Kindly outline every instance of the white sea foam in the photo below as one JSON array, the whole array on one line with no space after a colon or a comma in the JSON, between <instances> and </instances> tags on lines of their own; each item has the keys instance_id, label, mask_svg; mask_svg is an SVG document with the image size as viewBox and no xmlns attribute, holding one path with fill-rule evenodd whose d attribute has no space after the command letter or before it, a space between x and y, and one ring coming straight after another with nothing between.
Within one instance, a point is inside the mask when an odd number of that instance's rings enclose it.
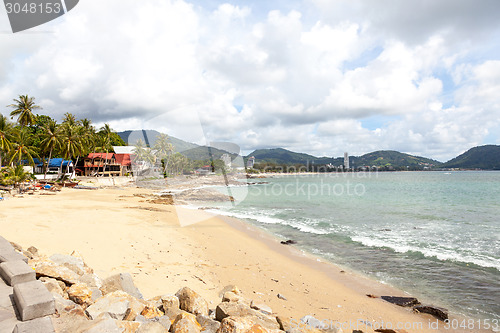
<instances>
[{"instance_id":1,"label":"white sea foam","mask_svg":"<svg viewBox=\"0 0 500 333\"><path fill-rule=\"evenodd\" d=\"M404 244L384 239L377 239L376 237L360 236L353 236L351 239L364 245L364 246L381 248L382 247L390 248L396 252L401 253L414 252L418 252L429 258L433 257L443 261L447 260L452 261L466 263L471 263L483 267L494 268L500 271L500 260L479 254L471 255L462 254L450 249L445 249L423 248Z\"/></svg>"}]
</instances>

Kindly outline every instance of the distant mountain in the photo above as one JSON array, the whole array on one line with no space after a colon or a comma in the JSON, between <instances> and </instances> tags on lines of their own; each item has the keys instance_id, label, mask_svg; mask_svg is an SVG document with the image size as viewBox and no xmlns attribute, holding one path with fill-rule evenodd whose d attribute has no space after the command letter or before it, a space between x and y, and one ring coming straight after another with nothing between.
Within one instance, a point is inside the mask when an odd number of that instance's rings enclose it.
<instances>
[{"instance_id":1,"label":"distant mountain","mask_svg":"<svg viewBox=\"0 0 500 333\"><path fill-rule=\"evenodd\" d=\"M206 146L201 146L181 140L172 136L169 136L169 142L173 145L175 153L176 151L187 157L194 160L207 160L212 159L216 160L221 158L222 155L226 153L226 151L214 148L209 148ZM130 145L135 145L138 140L141 139L150 147L154 146L157 138L161 133L155 130L140 130L132 131L128 130L128 131L119 132L117 133L124 141ZM228 154L234 159L237 154Z\"/></svg>"},{"instance_id":2,"label":"distant mountain","mask_svg":"<svg viewBox=\"0 0 500 333\"><path fill-rule=\"evenodd\" d=\"M155 130L137 130L133 131L130 130L121 132L116 133L123 139L123 141L129 145L135 145L138 139L142 139L146 144L148 146L152 147L156 141L156 139L161 133ZM169 136L169 142L173 145L176 152L181 152L199 147L198 145L181 140L172 136Z\"/></svg>"},{"instance_id":3,"label":"distant mountain","mask_svg":"<svg viewBox=\"0 0 500 333\"><path fill-rule=\"evenodd\" d=\"M389 150L385 151L377 151L366 154L359 157L353 157L351 163L352 164L358 167L361 166L378 166L376 167L390 166L398 168L405 167L433 167L440 166L442 163L438 161L427 158Z\"/></svg>"},{"instance_id":4,"label":"distant mountain","mask_svg":"<svg viewBox=\"0 0 500 333\"><path fill-rule=\"evenodd\" d=\"M441 167L448 168L475 169L492 170L500 170L500 145L485 145L472 148L464 153L453 159L441 165Z\"/></svg>"},{"instance_id":5,"label":"distant mountain","mask_svg":"<svg viewBox=\"0 0 500 333\"><path fill-rule=\"evenodd\" d=\"M310 155L302 153L298 153L294 152L281 148L275 148L273 149L262 149L256 150L247 156L246 159L251 156L255 157L257 162L264 162L280 164L305 164L310 163L321 164L325 164L332 163L334 159L332 158L320 158Z\"/></svg>"},{"instance_id":6,"label":"distant mountain","mask_svg":"<svg viewBox=\"0 0 500 333\"><path fill-rule=\"evenodd\" d=\"M438 166L442 164L441 162L423 157L415 156L395 151L378 151L366 154L359 157L353 156L349 158L351 167L371 166L400 168L413 167L429 167ZM272 149L260 149L253 152L246 157L254 156L257 162L264 162L280 164L310 164L314 163L316 165L331 164L335 166L341 166L344 162L343 157L334 158L324 157L319 158L308 154L294 152L281 148L276 148Z\"/></svg>"}]
</instances>

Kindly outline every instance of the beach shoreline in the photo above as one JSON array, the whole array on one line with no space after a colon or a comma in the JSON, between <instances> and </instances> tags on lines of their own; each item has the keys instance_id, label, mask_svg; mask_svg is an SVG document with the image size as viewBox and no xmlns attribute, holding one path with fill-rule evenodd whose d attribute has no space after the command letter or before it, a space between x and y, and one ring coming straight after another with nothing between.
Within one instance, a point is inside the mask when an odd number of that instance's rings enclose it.
<instances>
[{"instance_id":1,"label":"beach shoreline","mask_svg":"<svg viewBox=\"0 0 500 333\"><path fill-rule=\"evenodd\" d=\"M130 272L139 288L148 298L175 291L184 286L191 286L209 301L210 308L214 308L220 300L219 291L226 285L237 285L247 298L253 298L265 303L281 315L298 320L303 316L310 315L336 323L358 323L364 332L373 332L374 324L402 322L413 326L406 332L488 332L488 330L462 330L444 329L442 321L438 330L428 327L437 320L429 315L411 313L409 309L399 307L377 298L369 298L365 294L400 296L408 296L403 292L339 267L293 247L280 244L277 238L243 221L226 217L216 217L199 210L191 210L176 206L156 204L147 201L153 191L132 186L125 186L90 191L66 189L54 196L29 196L9 199L1 204L0 221L2 236L25 247L34 246L47 255L58 253L68 254L75 250L81 253L87 262L101 275L105 277L119 272ZM202 222L181 227L177 216L178 212ZM286 297L287 301L277 298L278 293Z\"/></svg>"}]
</instances>

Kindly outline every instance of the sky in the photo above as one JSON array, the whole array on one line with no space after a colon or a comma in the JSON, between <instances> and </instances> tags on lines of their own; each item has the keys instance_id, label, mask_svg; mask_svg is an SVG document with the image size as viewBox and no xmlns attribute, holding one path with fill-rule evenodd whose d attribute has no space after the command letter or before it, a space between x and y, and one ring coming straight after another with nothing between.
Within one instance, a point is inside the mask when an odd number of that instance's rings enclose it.
<instances>
[{"instance_id":1,"label":"sky","mask_svg":"<svg viewBox=\"0 0 500 333\"><path fill-rule=\"evenodd\" d=\"M281 147L318 156L359 155L377 150L394 150L446 161L477 145L500 143L500 1L494 0L304 0L248 1L188 0L180 1L158 0L82 0L73 10L50 23L13 35L4 6L0 7L0 112L7 116L10 111L6 106L22 93L34 96L43 113L60 120L65 112L92 119L96 127L108 122L114 130L153 129L196 143L231 142L240 146L244 155L256 149Z\"/></svg>"}]
</instances>

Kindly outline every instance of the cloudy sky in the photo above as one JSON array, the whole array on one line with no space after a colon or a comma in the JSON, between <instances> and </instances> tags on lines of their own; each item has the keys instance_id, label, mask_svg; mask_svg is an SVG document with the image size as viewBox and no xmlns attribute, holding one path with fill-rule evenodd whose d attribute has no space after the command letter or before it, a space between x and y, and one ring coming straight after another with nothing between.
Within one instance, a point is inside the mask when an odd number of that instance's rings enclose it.
<instances>
[{"instance_id":1,"label":"cloudy sky","mask_svg":"<svg viewBox=\"0 0 500 333\"><path fill-rule=\"evenodd\" d=\"M77 7L59 19L22 33L12 34L5 9L0 7L0 105L7 105L20 94L34 95L45 113L59 120L65 112L91 118L98 127L107 121L116 130L139 129L156 129L189 141L229 141L240 145L244 153L259 148L282 147L319 156L341 156L345 150L355 156L379 149L392 149L445 161L476 145L500 143L500 1L494 0L314 0L238 1L200 0L81 0ZM10 109L0 106L0 112L6 115Z\"/></svg>"}]
</instances>

